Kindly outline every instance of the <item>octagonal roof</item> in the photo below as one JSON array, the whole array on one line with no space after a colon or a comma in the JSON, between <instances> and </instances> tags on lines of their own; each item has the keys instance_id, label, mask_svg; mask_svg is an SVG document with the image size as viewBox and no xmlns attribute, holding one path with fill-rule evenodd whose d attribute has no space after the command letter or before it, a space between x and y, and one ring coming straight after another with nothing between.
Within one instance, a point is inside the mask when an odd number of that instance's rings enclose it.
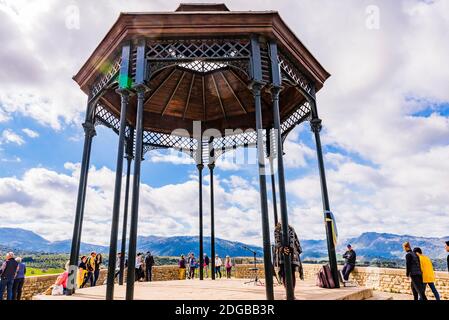
<instances>
[{"instance_id":1,"label":"octagonal roof","mask_svg":"<svg viewBox=\"0 0 449 320\"><path fill-rule=\"evenodd\" d=\"M143 37L150 41L166 40L171 41L184 41L188 39L208 39L247 38L255 34L269 40L276 40L280 51L288 58L289 62L312 82L317 92L330 75L313 56L284 22L276 11L231 11L223 4L181 4L175 12L153 12L121 13L118 19L76 75L74 79L85 93L89 94L92 87L119 51L123 42L129 40L133 41ZM205 124L205 128L212 127L222 130L226 128L237 129L254 128L254 106L252 94L248 88L249 78L243 73L222 64L207 64L208 72L198 72L197 66L177 65L162 70L152 76L150 84L152 91L147 94L144 111L154 117L145 117L144 126L146 130L168 133L177 128L190 127L192 120L199 120ZM281 120L285 120L305 98L294 88L287 88L282 92L280 102ZM120 98L113 90L109 90L101 98L102 104L118 117L120 111ZM265 92L262 97L262 107L268 111L271 107L270 96ZM128 108L127 120L131 125L135 122L135 108ZM271 111L264 116L264 126L268 127L272 122ZM131 101L131 105L136 104L135 97Z\"/></svg>"}]
</instances>

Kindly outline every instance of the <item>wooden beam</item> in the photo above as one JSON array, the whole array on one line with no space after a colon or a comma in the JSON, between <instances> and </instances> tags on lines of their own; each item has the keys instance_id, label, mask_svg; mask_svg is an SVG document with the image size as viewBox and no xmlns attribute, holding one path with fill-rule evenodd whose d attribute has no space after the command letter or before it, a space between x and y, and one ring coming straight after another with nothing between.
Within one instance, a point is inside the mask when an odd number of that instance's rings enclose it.
<instances>
[{"instance_id":1,"label":"wooden beam","mask_svg":"<svg viewBox=\"0 0 449 320\"><path fill-rule=\"evenodd\" d=\"M215 79L213 74L211 74L212 79L217 95L217 96L219 100L220 106L225 120L227 120L226 112L225 112L223 104L220 93L217 86Z\"/></svg>"},{"instance_id":2,"label":"wooden beam","mask_svg":"<svg viewBox=\"0 0 449 320\"><path fill-rule=\"evenodd\" d=\"M243 105L242 101L240 99L235 92L226 78L223 72L220 72L221 75L223 79L227 85L230 90L232 94L235 98L246 115L247 113L247 111Z\"/></svg>"},{"instance_id":3,"label":"wooden beam","mask_svg":"<svg viewBox=\"0 0 449 320\"><path fill-rule=\"evenodd\" d=\"M192 77L190 87L188 93L187 99L183 114L183 119L185 119L186 114L189 104L191 96L192 86L193 88L195 78L195 74L193 73L192 72Z\"/></svg>"},{"instance_id":4,"label":"wooden beam","mask_svg":"<svg viewBox=\"0 0 449 320\"><path fill-rule=\"evenodd\" d=\"M178 69L174 68L170 74L153 90L149 98L145 100L144 104L145 106L158 91L171 77L176 71Z\"/></svg>"},{"instance_id":5,"label":"wooden beam","mask_svg":"<svg viewBox=\"0 0 449 320\"><path fill-rule=\"evenodd\" d=\"M184 71L181 76L177 84L172 93L163 110L161 114L161 116L165 116L164 115L169 105L176 93L186 73L185 71Z\"/></svg>"}]
</instances>

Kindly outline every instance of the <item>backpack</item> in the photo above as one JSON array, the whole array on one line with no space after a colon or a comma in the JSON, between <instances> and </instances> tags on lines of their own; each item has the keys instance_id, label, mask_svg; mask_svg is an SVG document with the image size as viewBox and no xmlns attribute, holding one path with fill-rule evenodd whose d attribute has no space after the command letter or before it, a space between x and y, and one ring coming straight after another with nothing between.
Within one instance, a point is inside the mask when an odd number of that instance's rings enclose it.
<instances>
[{"instance_id":1,"label":"backpack","mask_svg":"<svg viewBox=\"0 0 449 320\"><path fill-rule=\"evenodd\" d=\"M317 275L316 284L319 287L324 288L328 288L330 289L335 288L335 283L332 276L331 270L329 266L330 265L325 265L320 268L320 269Z\"/></svg>"}]
</instances>

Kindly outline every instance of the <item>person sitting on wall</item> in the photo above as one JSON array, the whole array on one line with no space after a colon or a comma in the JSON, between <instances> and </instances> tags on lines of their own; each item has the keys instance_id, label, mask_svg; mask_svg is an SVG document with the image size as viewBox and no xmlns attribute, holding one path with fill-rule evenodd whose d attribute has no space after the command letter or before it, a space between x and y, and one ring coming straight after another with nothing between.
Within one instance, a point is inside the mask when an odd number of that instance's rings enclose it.
<instances>
[{"instance_id":1,"label":"person sitting on wall","mask_svg":"<svg viewBox=\"0 0 449 320\"><path fill-rule=\"evenodd\" d=\"M57 277L55 283L50 286L43 294L46 295L58 295L67 294L67 280L68 282L69 273L70 261L67 261L65 265L65 271Z\"/></svg>"},{"instance_id":2,"label":"person sitting on wall","mask_svg":"<svg viewBox=\"0 0 449 320\"><path fill-rule=\"evenodd\" d=\"M350 244L348 244L347 246L347 250L343 255L344 260L345 258L345 263L342 272L343 277L344 281L348 281L349 279L350 273L354 270L356 263L356 252L355 252Z\"/></svg>"},{"instance_id":3,"label":"person sitting on wall","mask_svg":"<svg viewBox=\"0 0 449 320\"><path fill-rule=\"evenodd\" d=\"M422 273L424 288L424 292L428 284L433 293L436 300L440 300L440 296L435 286L435 275L432 263L429 257L426 256L422 254L422 249L418 247L413 249L413 252L419 257L420 265Z\"/></svg>"},{"instance_id":4,"label":"person sitting on wall","mask_svg":"<svg viewBox=\"0 0 449 320\"><path fill-rule=\"evenodd\" d=\"M279 267L280 276L285 287L286 281L284 265L284 256L291 255L293 288L295 288L296 282L296 276L295 272L298 270L299 271L300 279L304 280L303 268L300 257L302 250L298 237L294 229L291 225L288 225L289 241L288 246L282 246L282 227L281 223L278 223L275 228L274 232L275 248L277 263L276 263Z\"/></svg>"}]
</instances>

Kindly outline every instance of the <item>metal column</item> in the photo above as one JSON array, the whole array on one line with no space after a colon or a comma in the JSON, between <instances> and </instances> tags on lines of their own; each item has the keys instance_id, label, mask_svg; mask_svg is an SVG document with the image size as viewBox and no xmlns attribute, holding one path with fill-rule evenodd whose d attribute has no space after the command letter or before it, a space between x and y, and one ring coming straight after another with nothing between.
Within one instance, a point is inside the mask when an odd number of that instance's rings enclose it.
<instances>
[{"instance_id":1,"label":"metal column","mask_svg":"<svg viewBox=\"0 0 449 320\"><path fill-rule=\"evenodd\" d=\"M266 296L268 300L274 300L273 285L273 278L272 269L270 236L268 210L266 180L265 172L263 134L262 112L261 97L261 90L264 84L262 81L262 73L260 49L260 45L257 38L253 37L251 40L252 61L252 80L251 87L255 101L256 124L257 136L257 148L260 191L261 210L262 230L263 240L264 260L265 282Z\"/></svg>"},{"instance_id":2,"label":"metal column","mask_svg":"<svg viewBox=\"0 0 449 320\"><path fill-rule=\"evenodd\" d=\"M127 169L126 180L125 193L124 208L123 223L121 249L121 255L119 277L119 285L123 285L124 279L124 272L126 252L127 222L128 218L129 198L130 181L131 165L133 157L134 130L134 129L130 128L130 135L126 143L126 154L125 158L127 159Z\"/></svg>"},{"instance_id":3,"label":"metal column","mask_svg":"<svg viewBox=\"0 0 449 320\"><path fill-rule=\"evenodd\" d=\"M202 172L204 167L205 166L201 163L197 165L197 166L199 177L199 259L198 257L200 265L199 274L199 279L203 281L203 254L204 250L203 243L203 209L202 188Z\"/></svg>"},{"instance_id":4,"label":"metal column","mask_svg":"<svg viewBox=\"0 0 449 320\"><path fill-rule=\"evenodd\" d=\"M279 105L279 95L281 88L281 82L280 71L278 63L277 43L270 42L270 53L272 72L272 86L271 91L273 102L273 118L277 150L276 150L278 166L278 178L282 229L282 247L290 247L289 232L286 191L285 184L285 176L283 160L283 153L280 122ZM284 263L285 285L286 288L287 300L294 300L294 294L292 266L291 254L285 255L282 251Z\"/></svg>"},{"instance_id":5,"label":"metal column","mask_svg":"<svg viewBox=\"0 0 449 320\"><path fill-rule=\"evenodd\" d=\"M145 56L146 46L145 40L140 40L137 47L136 68L136 84L134 87L137 92L136 132L134 170L133 189L131 211L130 231L128 257L128 268L126 292L126 300L133 300L134 296L135 269L136 261L138 222L139 194L140 188L141 163L143 155L143 114L145 94L147 90L146 83L148 75L146 69L146 60Z\"/></svg>"},{"instance_id":6,"label":"metal column","mask_svg":"<svg viewBox=\"0 0 449 320\"><path fill-rule=\"evenodd\" d=\"M324 164L320 134L322 120L318 116L316 104L313 100L311 104L312 113L311 128L315 136L316 148L320 178L321 189L325 224L326 231L329 262L336 289L340 287L335 246L336 244L336 236L334 228L335 222L332 214L330 208Z\"/></svg>"},{"instance_id":7,"label":"metal column","mask_svg":"<svg viewBox=\"0 0 449 320\"><path fill-rule=\"evenodd\" d=\"M210 173L210 203L211 225L211 255L210 259L211 267L211 279L215 281L215 228L214 207L214 172L215 164L211 162L208 166Z\"/></svg>"},{"instance_id":8,"label":"metal column","mask_svg":"<svg viewBox=\"0 0 449 320\"><path fill-rule=\"evenodd\" d=\"M72 241L71 248L69 277L67 283L67 295L75 294L79 253L80 249L81 235L84 212L85 197L87 188L87 183L89 166L92 143L92 139L96 134L93 117L94 113L94 103L88 105L86 115L86 120L83 124L85 135L83 151L80 174L80 178L78 192Z\"/></svg>"}]
</instances>

